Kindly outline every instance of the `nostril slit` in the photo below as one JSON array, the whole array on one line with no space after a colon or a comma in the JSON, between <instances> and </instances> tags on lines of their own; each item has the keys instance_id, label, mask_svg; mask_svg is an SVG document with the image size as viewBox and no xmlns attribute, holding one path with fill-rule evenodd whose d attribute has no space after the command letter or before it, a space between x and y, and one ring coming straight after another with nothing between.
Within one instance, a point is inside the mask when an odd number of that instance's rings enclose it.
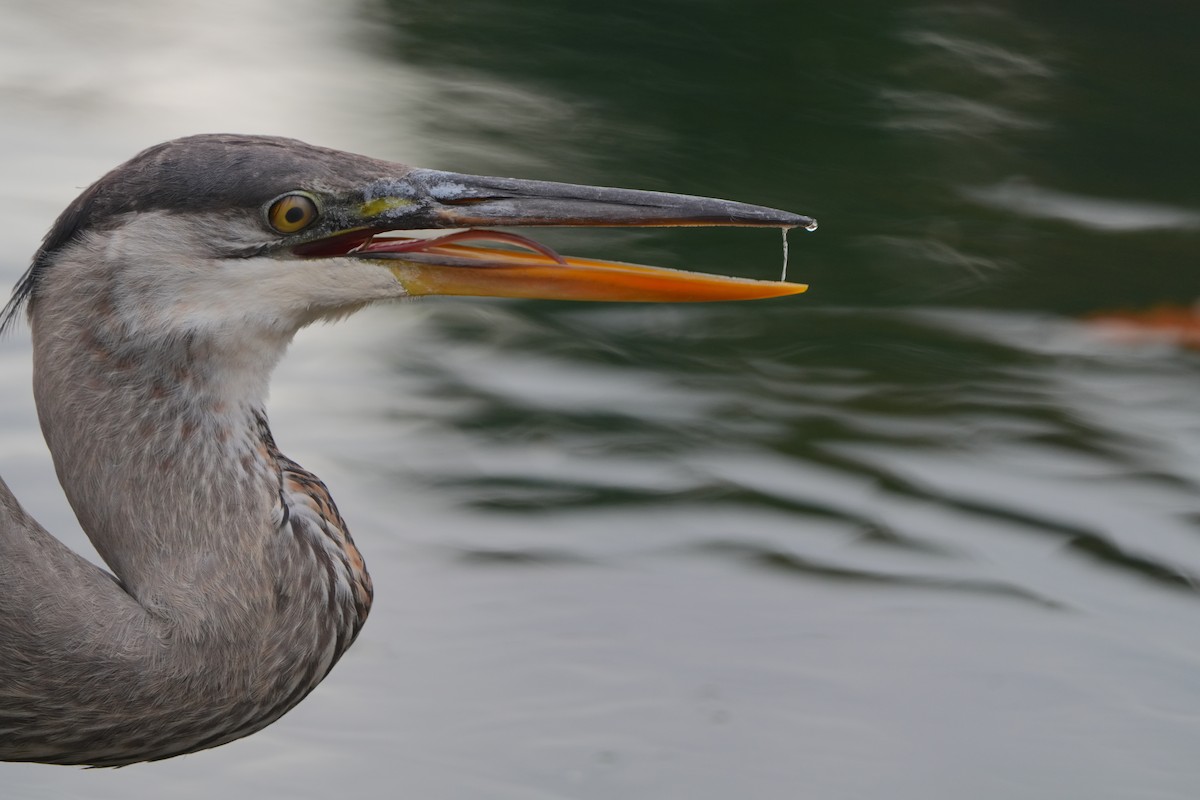
<instances>
[{"instance_id":1,"label":"nostril slit","mask_svg":"<svg viewBox=\"0 0 1200 800\"><path fill-rule=\"evenodd\" d=\"M505 196L475 196L471 197L445 199L440 201L441 205L452 206L470 206L495 201L506 200L512 198Z\"/></svg>"}]
</instances>

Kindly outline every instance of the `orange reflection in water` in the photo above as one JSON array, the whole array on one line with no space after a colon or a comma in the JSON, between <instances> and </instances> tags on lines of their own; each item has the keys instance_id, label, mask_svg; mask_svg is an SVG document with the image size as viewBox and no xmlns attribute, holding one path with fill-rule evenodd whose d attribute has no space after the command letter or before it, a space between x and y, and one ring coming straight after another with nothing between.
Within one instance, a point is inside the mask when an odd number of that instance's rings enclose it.
<instances>
[{"instance_id":1,"label":"orange reflection in water","mask_svg":"<svg viewBox=\"0 0 1200 800\"><path fill-rule=\"evenodd\" d=\"M1103 328L1106 333L1121 341L1136 342L1149 341L1166 341L1194 349L1200 349L1200 305L1182 306L1164 304L1144 310L1103 312L1089 317L1089 322Z\"/></svg>"}]
</instances>

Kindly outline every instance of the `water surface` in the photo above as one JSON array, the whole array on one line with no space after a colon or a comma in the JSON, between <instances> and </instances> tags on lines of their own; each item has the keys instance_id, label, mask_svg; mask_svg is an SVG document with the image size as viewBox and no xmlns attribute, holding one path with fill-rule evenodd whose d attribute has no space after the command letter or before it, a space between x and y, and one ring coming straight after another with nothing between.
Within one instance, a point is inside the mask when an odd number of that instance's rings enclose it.
<instances>
[{"instance_id":1,"label":"water surface","mask_svg":"<svg viewBox=\"0 0 1200 800\"><path fill-rule=\"evenodd\" d=\"M1088 321L1100 311L1192 304L1200 294L1200 164L1194 157L1197 9L1175 2L1136 11L1124 3L804 3L612 2L603 4L394 1L338 15L325 4L68 3L4 4L0 46L0 279L14 283L53 217L83 185L145 145L176 135L216 129L283 134L432 167L718 195L793 209L821 219L819 232L792 234L789 276L813 284L809 295L765 303L675 307L445 300L372 309L339 326L304 331L276 379L270 410L280 446L329 482L369 561L379 595L364 636L320 689L280 723L245 741L170 762L103 772L28 765L0 765L4 797L310 797L346 791L423 798L664 798L1195 797L1200 788L1200 648L1194 623L1200 608L1200 360L1166 338L1130 341ZM550 231L538 236L562 251L770 278L780 269L779 236L768 231ZM27 333L0 341L0 471L30 510L74 547L90 552L58 490L31 406Z\"/></svg>"}]
</instances>

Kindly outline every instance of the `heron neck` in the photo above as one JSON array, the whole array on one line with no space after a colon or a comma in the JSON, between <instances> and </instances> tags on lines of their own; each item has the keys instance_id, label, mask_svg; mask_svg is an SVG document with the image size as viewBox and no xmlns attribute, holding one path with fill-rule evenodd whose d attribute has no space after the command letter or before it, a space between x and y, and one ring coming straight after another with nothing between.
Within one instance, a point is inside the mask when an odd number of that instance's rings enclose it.
<instances>
[{"instance_id":1,"label":"heron neck","mask_svg":"<svg viewBox=\"0 0 1200 800\"><path fill-rule=\"evenodd\" d=\"M147 326L130 291L96 276L119 274L85 269L67 261L49 272L46 290L33 308L34 388L39 417L59 478L86 534L126 589L146 609L182 630L218 627L229 632L276 605L276 585L285 578L308 583L308 575L281 576L281 571L316 570L309 542L279 533L293 503L307 504L285 486L280 454L272 443L264 409L270 375L292 339L294 330L246 329L227 324L203 329L174 330Z\"/></svg>"},{"instance_id":2,"label":"heron neck","mask_svg":"<svg viewBox=\"0 0 1200 800\"><path fill-rule=\"evenodd\" d=\"M123 325L103 291L70 293L63 290L45 296L72 302L39 301L33 311L34 391L41 424L61 482L85 532L135 604L125 604L104 585L93 595L97 608L119 608L122 630L140 632L137 638L98 638L79 662L122 665L102 696L86 702L119 705L153 723L144 750L117 758L106 753L112 723L105 717L77 734L95 742L60 756L64 763L126 763L210 747L257 730L289 710L324 677L357 636L371 604L371 584L362 561L325 486L276 449L263 410L270 373L288 346L292 334L154 336ZM87 613L58 621L66 631L89 628ZM68 690L47 682L48 697Z\"/></svg>"},{"instance_id":3,"label":"heron neck","mask_svg":"<svg viewBox=\"0 0 1200 800\"><path fill-rule=\"evenodd\" d=\"M209 583L208 574L223 571L227 553L245 559L247 547L272 530L272 506L278 504L278 473L260 439L267 377L277 354L268 354L259 365L231 362L218 343L186 339L153 342L144 347L110 336L97 326L47 337L35 319L35 396L42 426L62 484L82 526L100 554L134 596L145 606L179 614L186 598L173 595L175 587Z\"/></svg>"}]
</instances>

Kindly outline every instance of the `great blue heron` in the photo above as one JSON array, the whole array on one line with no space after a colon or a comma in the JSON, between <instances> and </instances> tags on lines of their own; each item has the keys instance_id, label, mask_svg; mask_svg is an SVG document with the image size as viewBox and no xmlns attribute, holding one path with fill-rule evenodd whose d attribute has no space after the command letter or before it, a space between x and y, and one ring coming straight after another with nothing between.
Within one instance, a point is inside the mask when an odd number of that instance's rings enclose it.
<instances>
[{"instance_id":1,"label":"great blue heron","mask_svg":"<svg viewBox=\"0 0 1200 800\"><path fill-rule=\"evenodd\" d=\"M26 309L33 336L35 404L60 481L82 527L113 574L73 553L27 514L0 480L0 759L109 766L160 759L216 746L259 730L290 710L319 683L355 639L371 606L373 584L326 486L275 447L264 409L269 376L297 330L317 320L340 317L374 301L431 293L604 300L704 300L772 297L804 291L801 285L720 277L562 257L520 236L475 230L423 239L381 235L396 231L530 225L720 225L812 228L811 218L762 207L682 195L466 175L414 168L279 138L204 134L156 145L104 176L72 203L52 227L0 318L0 328ZM474 239L507 242L508 249L463 243Z\"/></svg>"}]
</instances>

